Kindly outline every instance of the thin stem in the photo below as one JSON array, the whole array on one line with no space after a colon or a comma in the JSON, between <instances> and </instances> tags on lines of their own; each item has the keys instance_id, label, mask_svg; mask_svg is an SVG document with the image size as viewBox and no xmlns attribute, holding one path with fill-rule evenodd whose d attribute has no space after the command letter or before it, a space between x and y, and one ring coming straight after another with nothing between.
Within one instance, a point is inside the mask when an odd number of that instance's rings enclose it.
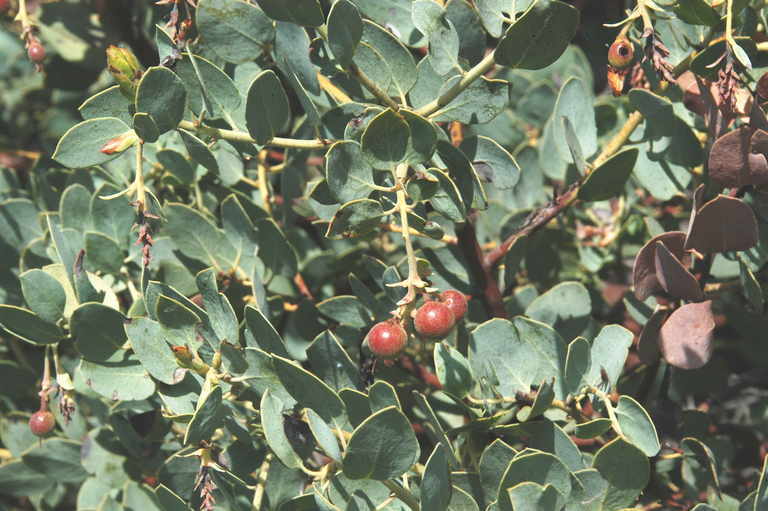
<instances>
[{"instance_id":1,"label":"thin stem","mask_svg":"<svg viewBox=\"0 0 768 511\"><path fill-rule=\"evenodd\" d=\"M178 128L229 141L256 144L258 143L247 133L242 131L216 128L208 126L200 125L190 121L180 121ZM324 149L334 143L334 140L317 139L304 140L279 137L274 137L262 145L265 146L301 149Z\"/></svg>"},{"instance_id":2,"label":"thin stem","mask_svg":"<svg viewBox=\"0 0 768 511\"><path fill-rule=\"evenodd\" d=\"M351 64L348 69L356 79L370 92L380 101L396 112L400 109L400 105L387 95L386 92L381 89L355 64Z\"/></svg>"},{"instance_id":3,"label":"thin stem","mask_svg":"<svg viewBox=\"0 0 768 511\"><path fill-rule=\"evenodd\" d=\"M265 209L269 216L273 216L273 213L270 194L269 185L267 178L267 172L268 172L266 160L266 149L259 152L258 175L258 186L261 198Z\"/></svg>"},{"instance_id":4,"label":"thin stem","mask_svg":"<svg viewBox=\"0 0 768 511\"><path fill-rule=\"evenodd\" d=\"M392 480L383 480L382 483L390 490L393 495L407 505L411 509L414 511L419 511L420 508L418 500L411 492Z\"/></svg>"},{"instance_id":5,"label":"thin stem","mask_svg":"<svg viewBox=\"0 0 768 511\"><path fill-rule=\"evenodd\" d=\"M643 116L638 110L631 113L622 127L606 145L596 158L592 164L593 169L601 165L617 152L619 151L643 119Z\"/></svg>"},{"instance_id":6,"label":"thin stem","mask_svg":"<svg viewBox=\"0 0 768 511\"><path fill-rule=\"evenodd\" d=\"M725 35L729 45L735 45L732 34L733 26L733 0L727 0L726 9L726 20Z\"/></svg>"},{"instance_id":7,"label":"thin stem","mask_svg":"<svg viewBox=\"0 0 768 511\"><path fill-rule=\"evenodd\" d=\"M624 437L624 435L622 431L615 413L615 410L611 401L610 397L605 393L595 387L589 387L589 391L599 397L603 402L606 408L607 413L612 423L612 425L615 431L619 436Z\"/></svg>"},{"instance_id":8,"label":"thin stem","mask_svg":"<svg viewBox=\"0 0 768 511\"><path fill-rule=\"evenodd\" d=\"M495 66L495 62L494 51L487 54L480 62L464 74L460 80L436 99L415 111L417 114L423 116L429 116L444 106L448 104L475 81Z\"/></svg>"},{"instance_id":9,"label":"thin stem","mask_svg":"<svg viewBox=\"0 0 768 511\"><path fill-rule=\"evenodd\" d=\"M252 511L259 511L261 508L262 502L265 492L266 481L270 465L273 458L273 454L268 453L260 467L257 480L251 507Z\"/></svg>"},{"instance_id":10,"label":"thin stem","mask_svg":"<svg viewBox=\"0 0 768 511\"><path fill-rule=\"evenodd\" d=\"M395 170L395 180L398 185L396 206L400 213L400 221L408 262L408 274L406 280L398 284L407 287L407 294L398 302L398 306L410 304L416 298L416 287L422 288L427 285L418 275L417 261L410 233L410 229L408 219L408 208L404 183L407 174L408 166L406 163L400 163Z\"/></svg>"},{"instance_id":11,"label":"thin stem","mask_svg":"<svg viewBox=\"0 0 768 511\"><path fill-rule=\"evenodd\" d=\"M143 167L143 141L139 141L136 145L136 165L134 182L133 187L135 188L137 208L140 215L145 211L146 205L146 192L144 184Z\"/></svg>"},{"instance_id":12,"label":"thin stem","mask_svg":"<svg viewBox=\"0 0 768 511\"><path fill-rule=\"evenodd\" d=\"M380 224L380 228L385 231L399 233L403 233L402 227L398 225L390 223L384 223ZM456 237L445 234L439 241L443 242L443 243L455 245L458 242ZM424 237L422 238L434 239L427 235L416 230L417 229L409 228L409 233L411 236Z\"/></svg>"}]
</instances>

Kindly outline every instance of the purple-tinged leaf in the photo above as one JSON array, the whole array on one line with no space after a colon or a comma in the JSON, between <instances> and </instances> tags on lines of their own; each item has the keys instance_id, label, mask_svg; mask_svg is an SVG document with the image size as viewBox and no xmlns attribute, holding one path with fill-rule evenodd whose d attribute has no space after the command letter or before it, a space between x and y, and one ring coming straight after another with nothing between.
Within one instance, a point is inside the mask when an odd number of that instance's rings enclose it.
<instances>
[{"instance_id":1,"label":"purple-tinged leaf","mask_svg":"<svg viewBox=\"0 0 768 511\"><path fill-rule=\"evenodd\" d=\"M682 369L697 369L705 365L710 359L713 349L713 334L715 327L714 317L711 309L712 301L708 300L700 303L693 303L684 305L674 311L662 327L660 333L660 346L662 355L669 364Z\"/></svg>"}]
</instances>

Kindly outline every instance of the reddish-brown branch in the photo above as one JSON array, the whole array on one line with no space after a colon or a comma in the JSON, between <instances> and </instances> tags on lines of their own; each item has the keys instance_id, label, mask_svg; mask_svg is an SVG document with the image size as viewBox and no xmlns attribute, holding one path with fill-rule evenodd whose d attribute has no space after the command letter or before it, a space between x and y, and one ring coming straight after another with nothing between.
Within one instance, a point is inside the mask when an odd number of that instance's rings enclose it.
<instances>
[{"instance_id":1,"label":"reddish-brown branch","mask_svg":"<svg viewBox=\"0 0 768 511\"><path fill-rule=\"evenodd\" d=\"M508 317L505 309L501 292L497 283L492 273L492 267L483 264L483 257L482 250L477 240L475 229L469 218L457 231L458 245L461 249L469 265L470 269L479 280L479 286L483 291L483 299L487 307L491 312L494 317Z\"/></svg>"}]
</instances>

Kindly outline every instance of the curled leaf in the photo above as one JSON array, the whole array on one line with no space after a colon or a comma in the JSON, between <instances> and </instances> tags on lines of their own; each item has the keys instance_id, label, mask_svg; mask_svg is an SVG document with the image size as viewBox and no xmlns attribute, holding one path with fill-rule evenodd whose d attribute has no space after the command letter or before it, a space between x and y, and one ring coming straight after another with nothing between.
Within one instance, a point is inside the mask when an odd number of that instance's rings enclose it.
<instances>
[{"instance_id":1,"label":"curled leaf","mask_svg":"<svg viewBox=\"0 0 768 511\"><path fill-rule=\"evenodd\" d=\"M653 294L663 289L656 275L656 265L655 260L656 244L660 242L670 251L672 255L684 264L686 263L684 249L685 233L677 231L663 233L653 238L642 247L635 258L633 270L633 280L636 296L639 300L643 301Z\"/></svg>"},{"instance_id":2,"label":"curled leaf","mask_svg":"<svg viewBox=\"0 0 768 511\"><path fill-rule=\"evenodd\" d=\"M687 304L675 310L661 328L659 341L662 355L669 364L682 369L697 369L705 365L711 357L713 346L713 335L715 327L715 322L711 307L711 299L703 302Z\"/></svg>"},{"instance_id":3,"label":"curled leaf","mask_svg":"<svg viewBox=\"0 0 768 511\"><path fill-rule=\"evenodd\" d=\"M708 168L710 177L723 187L736 188L746 185L756 185L768 183L768 161L765 154L768 140L768 132L761 130L754 130L746 125L725 134L716 140L710 152Z\"/></svg>"},{"instance_id":4,"label":"curled leaf","mask_svg":"<svg viewBox=\"0 0 768 511\"><path fill-rule=\"evenodd\" d=\"M703 300L703 293L696 279L670 251L662 242L657 241L655 253L655 268L658 281L662 288L670 295L674 298L697 302Z\"/></svg>"}]
</instances>

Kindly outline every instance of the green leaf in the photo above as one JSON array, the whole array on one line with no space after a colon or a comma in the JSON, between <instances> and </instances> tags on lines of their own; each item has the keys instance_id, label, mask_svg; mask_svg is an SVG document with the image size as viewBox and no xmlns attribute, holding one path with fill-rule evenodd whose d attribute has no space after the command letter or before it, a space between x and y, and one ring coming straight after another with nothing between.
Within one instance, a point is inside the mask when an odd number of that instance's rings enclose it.
<instances>
[{"instance_id":1,"label":"green leaf","mask_svg":"<svg viewBox=\"0 0 768 511\"><path fill-rule=\"evenodd\" d=\"M585 286L578 282L563 282L553 287L545 293L536 298L527 308L525 312L527 316L552 326L566 339L572 339L583 333L588 327L590 322L592 305L589 293Z\"/></svg>"},{"instance_id":2,"label":"green leaf","mask_svg":"<svg viewBox=\"0 0 768 511\"><path fill-rule=\"evenodd\" d=\"M373 117L363 133L361 143L363 153L375 167L387 169L404 159L410 138L410 129L406 121L396 113L388 109Z\"/></svg>"},{"instance_id":3,"label":"green leaf","mask_svg":"<svg viewBox=\"0 0 768 511\"><path fill-rule=\"evenodd\" d=\"M497 117L509 105L511 90L510 82L482 77L475 81L453 100L430 115L430 119L435 122L444 122L457 121L467 124L485 124ZM461 75L454 75L440 82L444 83L437 94L442 95L461 80Z\"/></svg>"},{"instance_id":4,"label":"green leaf","mask_svg":"<svg viewBox=\"0 0 768 511\"><path fill-rule=\"evenodd\" d=\"M523 69L541 69L555 62L565 50L573 37L579 24L579 11L575 8L562 2L554 0L539 0L531 5L526 12L509 27L496 48L495 55L496 62L501 65Z\"/></svg>"},{"instance_id":5,"label":"green leaf","mask_svg":"<svg viewBox=\"0 0 768 511\"><path fill-rule=\"evenodd\" d=\"M621 326L615 324L603 327L598 335L593 341L591 351L591 367L585 378L585 383L592 386L599 386L602 382L601 370L605 370L611 387L615 386L622 371L628 354L629 347L632 343L633 333Z\"/></svg>"},{"instance_id":6,"label":"green leaf","mask_svg":"<svg viewBox=\"0 0 768 511\"><path fill-rule=\"evenodd\" d=\"M422 34L413 26L411 7L412 0L355 0L355 3L363 15L383 26L388 24L392 26L399 39L409 46L423 46L423 39Z\"/></svg>"},{"instance_id":7,"label":"green leaf","mask_svg":"<svg viewBox=\"0 0 768 511\"><path fill-rule=\"evenodd\" d=\"M368 388L370 407L371 411L374 412L392 406L396 406L398 409L403 410L401 404L394 387L386 381L378 380Z\"/></svg>"},{"instance_id":8,"label":"green leaf","mask_svg":"<svg viewBox=\"0 0 768 511\"><path fill-rule=\"evenodd\" d=\"M160 66L152 66L143 74L136 93L136 112L148 113L154 121L161 134L176 128L178 124L183 118L186 108L187 92L181 79L170 69Z\"/></svg>"},{"instance_id":9,"label":"green leaf","mask_svg":"<svg viewBox=\"0 0 768 511\"><path fill-rule=\"evenodd\" d=\"M19 275L20 282L25 301L33 312L41 319L46 322L54 324L63 317L66 304L66 295L63 287L56 278L42 270L38 269L31 269Z\"/></svg>"},{"instance_id":10,"label":"green leaf","mask_svg":"<svg viewBox=\"0 0 768 511\"><path fill-rule=\"evenodd\" d=\"M376 412L363 421L353 432L343 458L343 470L345 475L351 479L366 479L384 480L398 477L410 469L413 464L418 460L420 453L419 445L408 419L396 407L392 406Z\"/></svg>"},{"instance_id":11,"label":"green leaf","mask_svg":"<svg viewBox=\"0 0 768 511\"><path fill-rule=\"evenodd\" d=\"M554 509L560 509L567 500L571 492L572 485L569 471L557 457L548 453L534 451L529 453L520 453L509 465L504 473L498 488L499 510L509 510L512 503L507 490L525 482L532 482L541 485L550 485L559 492L557 500L558 506Z\"/></svg>"},{"instance_id":12,"label":"green leaf","mask_svg":"<svg viewBox=\"0 0 768 511\"><path fill-rule=\"evenodd\" d=\"M352 426L356 427L371 414L370 403L367 395L359 391L348 388L344 388L339 391L340 398L344 401L349 421Z\"/></svg>"},{"instance_id":13,"label":"green leaf","mask_svg":"<svg viewBox=\"0 0 768 511\"><path fill-rule=\"evenodd\" d=\"M357 297L348 295L338 295L318 303L317 307L320 313L340 324L348 325L357 328L363 328L371 323L371 319L366 309Z\"/></svg>"},{"instance_id":14,"label":"green leaf","mask_svg":"<svg viewBox=\"0 0 768 511\"><path fill-rule=\"evenodd\" d=\"M362 19L356 6L348 0L339 0L333 4L329 13L327 22L328 34L328 44L334 57L342 67L348 67L352 62L353 57L362 37L363 27Z\"/></svg>"},{"instance_id":15,"label":"green leaf","mask_svg":"<svg viewBox=\"0 0 768 511\"><path fill-rule=\"evenodd\" d=\"M720 16L716 9L711 6L706 0L679 0L674 7L675 13L679 18L687 23L691 24L707 26L716 26L720 21Z\"/></svg>"},{"instance_id":16,"label":"green leaf","mask_svg":"<svg viewBox=\"0 0 768 511\"><path fill-rule=\"evenodd\" d=\"M543 486L534 482L523 482L507 490L509 500L515 511L559 511L562 507L562 496L554 486L548 484Z\"/></svg>"},{"instance_id":17,"label":"green leaf","mask_svg":"<svg viewBox=\"0 0 768 511\"><path fill-rule=\"evenodd\" d=\"M291 111L287 96L278 76L271 70L265 70L258 74L250 84L247 95L246 108L246 123L249 132L257 144L264 144L281 132L285 131L291 116Z\"/></svg>"},{"instance_id":18,"label":"green leaf","mask_svg":"<svg viewBox=\"0 0 768 511\"><path fill-rule=\"evenodd\" d=\"M753 310L761 315L765 306L765 301L762 289L755 275L750 269L743 256L739 253L739 272L740 280L744 294Z\"/></svg>"},{"instance_id":19,"label":"green leaf","mask_svg":"<svg viewBox=\"0 0 768 511\"><path fill-rule=\"evenodd\" d=\"M447 16L445 9L433 1L427 0L418 0L412 4L412 17L414 24L429 40L429 54L433 68L440 74L445 74L456 67L460 68L458 60L459 54L459 36L455 28Z\"/></svg>"},{"instance_id":20,"label":"green leaf","mask_svg":"<svg viewBox=\"0 0 768 511\"><path fill-rule=\"evenodd\" d=\"M124 253L122 249L115 240L108 236L99 232L87 231L84 239L88 267L93 271L100 271L109 274L118 274L123 264Z\"/></svg>"},{"instance_id":21,"label":"green leaf","mask_svg":"<svg viewBox=\"0 0 768 511\"><path fill-rule=\"evenodd\" d=\"M514 188L520 177L521 171L519 166L511 154L494 140L484 136L465 138L461 144L460 148L478 171L493 188L501 190L508 190Z\"/></svg>"},{"instance_id":22,"label":"green leaf","mask_svg":"<svg viewBox=\"0 0 768 511\"><path fill-rule=\"evenodd\" d=\"M208 315L209 321L212 329L218 338L219 342L226 341L233 344L238 344L239 340L239 324L231 305L226 296L218 291L216 279L216 273L213 267L199 272L196 276L196 281L198 289L202 296L203 304Z\"/></svg>"},{"instance_id":23,"label":"green leaf","mask_svg":"<svg viewBox=\"0 0 768 511\"><path fill-rule=\"evenodd\" d=\"M512 460L518 453L517 451L502 440L498 438L485 448L481 455L478 467L479 476L482 484L483 491L488 502L494 501L498 493L499 484L507 468Z\"/></svg>"},{"instance_id":24,"label":"green leaf","mask_svg":"<svg viewBox=\"0 0 768 511\"><path fill-rule=\"evenodd\" d=\"M153 377L166 384L176 384L179 380L177 374L179 367L173 354L167 338L161 324L148 318L133 318L125 323L124 327L126 335L136 356L144 367Z\"/></svg>"},{"instance_id":25,"label":"green leaf","mask_svg":"<svg viewBox=\"0 0 768 511\"><path fill-rule=\"evenodd\" d=\"M639 448L649 457L655 456L661 448L657 432L653 423L646 410L636 401L631 397L622 395L619 399L618 404L615 409L615 413L622 432L627 440Z\"/></svg>"},{"instance_id":26,"label":"green leaf","mask_svg":"<svg viewBox=\"0 0 768 511\"><path fill-rule=\"evenodd\" d=\"M471 368L468 361L460 352L444 342L435 344L434 353L435 368L437 376L443 388L443 390L459 398L463 399L471 390L474 385L474 381Z\"/></svg>"},{"instance_id":27,"label":"green leaf","mask_svg":"<svg viewBox=\"0 0 768 511\"><path fill-rule=\"evenodd\" d=\"M115 117L128 124L132 121L131 110L132 104L120 90L120 85L114 85L90 97L86 100L77 108L84 120L108 117Z\"/></svg>"},{"instance_id":28,"label":"green leaf","mask_svg":"<svg viewBox=\"0 0 768 511\"><path fill-rule=\"evenodd\" d=\"M269 218L265 218L256 222L256 227L258 232L259 246L258 257L263 263L267 271L263 277L268 279L275 275L281 275L288 276L292 278L298 270L298 263L296 253L283 232L273 219Z\"/></svg>"},{"instance_id":29,"label":"green leaf","mask_svg":"<svg viewBox=\"0 0 768 511\"><path fill-rule=\"evenodd\" d=\"M162 326L163 334L166 340L173 339L175 345L184 345L189 344L194 345L197 341L197 326L201 323L202 319L196 312L177 300L164 295L160 295L155 304L155 310L150 316L156 318Z\"/></svg>"},{"instance_id":30,"label":"green leaf","mask_svg":"<svg viewBox=\"0 0 768 511\"><path fill-rule=\"evenodd\" d=\"M348 238L360 236L366 234L376 228L381 221L384 212L380 202L372 199L358 199L343 204L336 213L329 224L326 236L336 238Z\"/></svg>"},{"instance_id":31,"label":"green leaf","mask_svg":"<svg viewBox=\"0 0 768 511\"><path fill-rule=\"evenodd\" d=\"M84 358L93 362L116 362L123 359L124 353L123 346L127 340L123 325L126 318L118 311L108 306L96 303L85 303L76 308L72 314L70 321L70 328L77 348Z\"/></svg>"},{"instance_id":32,"label":"green leaf","mask_svg":"<svg viewBox=\"0 0 768 511\"><path fill-rule=\"evenodd\" d=\"M16 336L25 341L38 345L50 344L58 342L62 339L63 333L57 325L45 321L32 311L15 306L2 304L0 307L0 325L11 334Z\"/></svg>"},{"instance_id":33,"label":"green leaf","mask_svg":"<svg viewBox=\"0 0 768 511\"><path fill-rule=\"evenodd\" d=\"M118 157L124 153L118 152L107 154L101 152L102 147L112 139L132 131L127 124L118 118L110 117L87 119L72 127L60 138L55 151L52 157L59 163L70 168L83 168L102 164Z\"/></svg>"},{"instance_id":34,"label":"green leaf","mask_svg":"<svg viewBox=\"0 0 768 511\"><path fill-rule=\"evenodd\" d=\"M300 459L293 449L285 433L283 415L284 405L282 401L267 390L262 397L260 405L260 416L266 442L277 457L286 467L293 468L300 467L302 463Z\"/></svg>"},{"instance_id":35,"label":"green leaf","mask_svg":"<svg viewBox=\"0 0 768 511\"><path fill-rule=\"evenodd\" d=\"M649 460L642 451L621 437L617 437L613 440L598 450L593 459L593 467L597 469L609 484L607 495L605 501L610 502L613 509L618 509L632 504L637 496L648 483L650 475Z\"/></svg>"},{"instance_id":36,"label":"green leaf","mask_svg":"<svg viewBox=\"0 0 768 511\"><path fill-rule=\"evenodd\" d=\"M326 154L325 158L326 164L326 178L329 188L338 201L342 203L368 197L373 190L372 185L375 185L373 174L373 169L363 153L359 143L345 140L333 144Z\"/></svg>"},{"instance_id":37,"label":"green leaf","mask_svg":"<svg viewBox=\"0 0 768 511\"><path fill-rule=\"evenodd\" d=\"M553 393L554 380L548 381L544 380L539 386L534 400L531 406L522 408L518 413L518 419L522 422L528 421L541 415L549 409L554 399L554 391Z\"/></svg>"},{"instance_id":38,"label":"green leaf","mask_svg":"<svg viewBox=\"0 0 768 511\"><path fill-rule=\"evenodd\" d=\"M675 124L675 115L672 102L667 98L653 93L647 90L635 88L629 91L628 97L631 105L642 114L646 121L653 130L653 135L672 135L671 131Z\"/></svg>"},{"instance_id":39,"label":"green leaf","mask_svg":"<svg viewBox=\"0 0 768 511\"><path fill-rule=\"evenodd\" d=\"M274 38L274 30L273 23L258 7L242 0L201 0L198 4L196 11L196 27L204 44L219 56L228 62L237 64L249 61L264 51Z\"/></svg>"},{"instance_id":40,"label":"green leaf","mask_svg":"<svg viewBox=\"0 0 768 511\"><path fill-rule=\"evenodd\" d=\"M196 169L196 164L189 161L181 152L170 149L164 149L157 152L155 156L159 164L168 172L183 184L192 184L195 180Z\"/></svg>"},{"instance_id":41,"label":"green leaf","mask_svg":"<svg viewBox=\"0 0 768 511\"><path fill-rule=\"evenodd\" d=\"M579 199L588 202L606 200L622 194L626 183L634 168L638 155L638 149L630 148L621 151L614 155L590 173L579 189L578 194Z\"/></svg>"},{"instance_id":42,"label":"green leaf","mask_svg":"<svg viewBox=\"0 0 768 511\"><path fill-rule=\"evenodd\" d=\"M100 197L119 192L120 190L110 185L106 184L96 190L92 197L90 205L90 214L93 225L93 230L109 236L120 244L127 243L130 235L130 230L135 218L135 214L130 206L128 197L123 196L108 200L105 200Z\"/></svg>"},{"instance_id":43,"label":"green leaf","mask_svg":"<svg viewBox=\"0 0 768 511\"><path fill-rule=\"evenodd\" d=\"M258 309L250 305L245 307L244 313L246 325L259 347L267 353L278 355L282 357L289 357L283 340L277 331L262 312Z\"/></svg>"},{"instance_id":44,"label":"green leaf","mask_svg":"<svg viewBox=\"0 0 768 511\"><path fill-rule=\"evenodd\" d=\"M354 63L375 83L387 94L391 96L400 97L408 93L416 82L416 65L412 53L385 27L389 24L389 20L379 20L378 24L366 19L363 23L363 34L354 58ZM366 14L366 8L357 2L358 7ZM410 4L407 8L410 16Z\"/></svg>"},{"instance_id":45,"label":"green leaf","mask_svg":"<svg viewBox=\"0 0 768 511\"><path fill-rule=\"evenodd\" d=\"M360 378L358 368L341 345L338 338L329 330L325 330L314 339L307 349L307 357L312 368L312 372L337 392L344 388L357 388Z\"/></svg>"},{"instance_id":46,"label":"green leaf","mask_svg":"<svg viewBox=\"0 0 768 511\"><path fill-rule=\"evenodd\" d=\"M152 143L156 142L160 135L160 131L151 115L147 113L138 112L133 115L133 127L136 134L142 141Z\"/></svg>"},{"instance_id":47,"label":"green leaf","mask_svg":"<svg viewBox=\"0 0 768 511\"><path fill-rule=\"evenodd\" d=\"M210 61L199 56L184 53L184 58L176 64L174 70L181 79L187 90L188 107L197 117L204 109L209 117L218 118L225 118L234 114L240 106L242 101L241 95L231 78L222 70Z\"/></svg>"},{"instance_id":48,"label":"green leaf","mask_svg":"<svg viewBox=\"0 0 768 511\"><path fill-rule=\"evenodd\" d=\"M220 386L217 386L198 403L191 421L187 427L184 439L184 445L197 445L204 440L210 440L217 428L221 427L224 419L227 413L227 409L222 403L222 390Z\"/></svg>"},{"instance_id":49,"label":"green leaf","mask_svg":"<svg viewBox=\"0 0 768 511\"><path fill-rule=\"evenodd\" d=\"M290 395L302 406L312 409L329 422L335 418L339 418L344 412L344 404L335 391L316 376L300 367L297 363L276 355L272 355L276 371L283 385Z\"/></svg>"},{"instance_id":50,"label":"green leaf","mask_svg":"<svg viewBox=\"0 0 768 511\"><path fill-rule=\"evenodd\" d=\"M169 235L176 245L186 256L200 261L221 271L231 268L235 250L222 231L211 221L201 213L185 205L178 203L170 203L165 206L164 211L166 218L164 232Z\"/></svg>"},{"instance_id":51,"label":"green leaf","mask_svg":"<svg viewBox=\"0 0 768 511\"><path fill-rule=\"evenodd\" d=\"M553 454L572 472L586 468L582 454L569 435L558 424L546 419L539 420L516 424L495 427L494 431L500 433L505 438L512 437L518 441L523 441L530 449L536 449Z\"/></svg>"},{"instance_id":52,"label":"green leaf","mask_svg":"<svg viewBox=\"0 0 768 511\"><path fill-rule=\"evenodd\" d=\"M81 443L61 438L49 438L22 454L22 461L29 467L43 474L50 479L59 483L79 483L87 477L87 473L80 464Z\"/></svg>"},{"instance_id":53,"label":"green leaf","mask_svg":"<svg viewBox=\"0 0 768 511\"><path fill-rule=\"evenodd\" d=\"M716 461L712 451L704 442L692 437L684 437L681 442L681 446L684 450L686 457L690 456L694 458L700 467L705 467L711 483L718 495L722 500L721 490ZM764 476L761 474L760 482L758 484L758 488ZM690 463L688 459L685 459L685 462ZM766 491L763 488L763 493Z\"/></svg>"},{"instance_id":54,"label":"green leaf","mask_svg":"<svg viewBox=\"0 0 768 511\"><path fill-rule=\"evenodd\" d=\"M186 511L187 507L186 502L178 495L164 485L160 484L154 488L154 492L158 502L163 511Z\"/></svg>"},{"instance_id":55,"label":"green leaf","mask_svg":"<svg viewBox=\"0 0 768 511\"><path fill-rule=\"evenodd\" d=\"M197 137L183 129L179 129L178 132L191 159L196 163L201 165L211 172L219 173L219 165L214 155L205 143Z\"/></svg>"},{"instance_id":56,"label":"green leaf","mask_svg":"<svg viewBox=\"0 0 768 511\"><path fill-rule=\"evenodd\" d=\"M579 78L573 77L563 85L558 96L551 118L554 142L561 159L567 162L573 162L572 155L568 145L564 126L562 121L563 117L567 118L574 127L578 141L585 157L589 157L597 151L597 130L592 95L584 81Z\"/></svg>"},{"instance_id":57,"label":"green leaf","mask_svg":"<svg viewBox=\"0 0 768 511\"><path fill-rule=\"evenodd\" d=\"M11 461L0 466L0 493L7 495L18 497L30 497L42 494L48 490L55 483L51 478L19 461Z\"/></svg>"},{"instance_id":58,"label":"green leaf","mask_svg":"<svg viewBox=\"0 0 768 511\"><path fill-rule=\"evenodd\" d=\"M528 392L532 384L537 384L546 379L555 378L555 398L560 399L564 398L563 377L565 367L566 345L560 336L550 327L542 323L521 317L516 317L512 322L502 319L493 319L481 324L470 333L469 360L474 373L479 378L486 378L489 383L494 384L502 396L514 396L517 391Z\"/></svg>"},{"instance_id":59,"label":"green leaf","mask_svg":"<svg viewBox=\"0 0 768 511\"><path fill-rule=\"evenodd\" d=\"M565 367L565 372L566 394L576 395L581 389L584 384L584 378L590 372L591 364L591 347L588 341L582 337L576 337L568 346Z\"/></svg>"},{"instance_id":60,"label":"green leaf","mask_svg":"<svg viewBox=\"0 0 768 511\"><path fill-rule=\"evenodd\" d=\"M259 5L269 17L275 20L295 23L299 25L315 27L322 25L324 22L324 16L318 0L295 0L291 2L284 2L281 0L257 0Z\"/></svg>"},{"instance_id":61,"label":"green leaf","mask_svg":"<svg viewBox=\"0 0 768 511\"><path fill-rule=\"evenodd\" d=\"M447 511L452 495L451 475L448 462L448 455L445 448L441 444L437 444L427 461L425 466L420 489L420 502L423 509L439 511Z\"/></svg>"},{"instance_id":62,"label":"green leaf","mask_svg":"<svg viewBox=\"0 0 768 511\"><path fill-rule=\"evenodd\" d=\"M307 418L310 429L317 443L323 450L327 456L336 461L341 461L341 452L335 434L328 424L312 409L307 409Z\"/></svg>"},{"instance_id":63,"label":"green leaf","mask_svg":"<svg viewBox=\"0 0 768 511\"><path fill-rule=\"evenodd\" d=\"M78 371L88 387L95 392L108 399L129 401L146 399L154 393L157 387L138 360L131 356L126 356L123 360L116 362L91 362L82 358Z\"/></svg>"},{"instance_id":64,"label":"green leaf","mask_svg":"<svg viewBox=\"0 0 768 511\"><path fill-rule=\"evenodd\" d=\"M610 430L612 426L612 421L607 418L598 418L590 421L578 424L575 430L575 435L579 438L589 439L597 437Z\"/></svg>"},{"instance_id":65,"label":"green leaf","mask_svg":"<svg viewBox=\"0 0 768 511\"><path fill-rule=\"evenodd\" d=\"M69 228L83 231L88 228L91 222L90 215L90 210L91 192L84 186L80 184L73 184L65 189L59 202L59 213L62 228Z\"/></svg>"}]
</instances>

